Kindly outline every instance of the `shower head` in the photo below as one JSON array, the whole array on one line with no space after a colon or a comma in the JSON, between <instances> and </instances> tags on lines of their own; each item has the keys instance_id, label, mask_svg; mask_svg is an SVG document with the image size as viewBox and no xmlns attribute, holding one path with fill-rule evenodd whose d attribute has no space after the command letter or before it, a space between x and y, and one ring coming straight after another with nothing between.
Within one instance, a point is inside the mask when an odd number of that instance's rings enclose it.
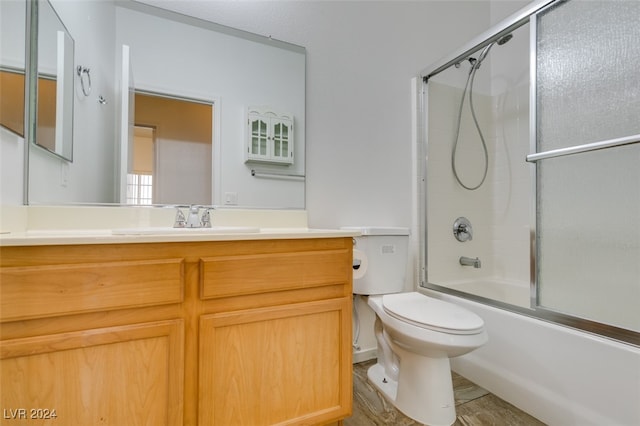
<instances>
[{"instance_id":1,"label":"shower head","mask_svg":"<svg viewBox=\"0 0 640 426\"><path fill-rule=\"evenodd\" d=\"M473 65L477 69L479 68L482 62L486 57L493 46L496 43L501 46L507 43L514 36L510 33L503 36L496 41L492 42L483 49L478 58L477 62Z\"/></svg>"},{"instance_id":2,"label":"shower head","mask_svg":"<svg viewBox=\"0 0 640 426\"><path fill-rule=\"evenodd\" d=\"M510 33L509 33L497 40L497 44L499 45L503 45L512 39L513 35Z\"/></svg>"}]
</instances>

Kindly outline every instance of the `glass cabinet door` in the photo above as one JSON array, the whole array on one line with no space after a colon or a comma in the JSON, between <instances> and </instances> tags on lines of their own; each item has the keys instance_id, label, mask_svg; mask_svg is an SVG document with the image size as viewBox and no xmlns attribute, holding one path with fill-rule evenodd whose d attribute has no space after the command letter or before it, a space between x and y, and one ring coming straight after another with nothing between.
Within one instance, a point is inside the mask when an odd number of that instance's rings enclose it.
<instances>
[{"instance_id":1,"label":"glass cabinet door","mask_svg":"<svg viewBox=\"0 0 640 426\"><path fill-rule=\"evenodd\" d=\"M268 156L267 149L268 136L267 131L267 122L259 118L250 119L251 133L251 137L250 154L257 156Z\"/></svg>"},{"instance_id":2,"label":"glass cabinet door","mask_svg":"<svg viewBox=\"0 0 640 426\"><path fill-rule=\"evenodd\" d=\"M273 158L279 158L286 159L290 156L289 153L289 136L291 124L287 122L283 121L277 121L274 126L273 139Z\"/></svg>"}]
</instances>

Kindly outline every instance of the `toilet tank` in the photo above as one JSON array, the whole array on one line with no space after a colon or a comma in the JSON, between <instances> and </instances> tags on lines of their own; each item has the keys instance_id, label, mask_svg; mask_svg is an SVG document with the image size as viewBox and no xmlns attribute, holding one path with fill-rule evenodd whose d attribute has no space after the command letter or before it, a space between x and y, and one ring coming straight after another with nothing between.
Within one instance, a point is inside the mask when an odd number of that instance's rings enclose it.
<instances>
[{"instance_id":1,"label":"toilet tank","mask_svg":"<svg viewBox=\"0 0 640 426\"><path fill-rule=\"evenodd\" d=\"M364 275L354 270L353 289L353 294L369 295L395 293L403 291L404 289L408 257L409 229L397 227L344 227L343 229L355 230L363 235L354 238L354 269L359 265L364 268ZM359 259L359 252L363 253L366 259ZM357 275L363 275L357 279Z\"/></svg>"}]
</instances>

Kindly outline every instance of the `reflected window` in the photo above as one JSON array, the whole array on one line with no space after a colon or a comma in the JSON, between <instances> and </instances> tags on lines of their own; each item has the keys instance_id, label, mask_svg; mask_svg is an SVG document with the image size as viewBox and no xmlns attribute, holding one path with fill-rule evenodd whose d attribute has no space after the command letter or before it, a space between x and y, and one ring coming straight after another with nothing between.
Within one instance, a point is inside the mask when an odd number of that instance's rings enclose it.
<instances>
[{"instance_id":1,"label":"reflected window","mask_svg":"<svg viewBox=\"0 0 640 426\"><path fill-rule=\"evenodd\" d=\"M154 169L155 135L156 132L154 127L135 126L134 128L132 168L127 175L127 193L126 204L147 205L153 204L153 179Z\"/></svg>"},{"instance_id":2,"label":"reflected window","mask_svg":"<svg viewBox=\"0 0 640 426\"><path fill-rule=\"evenodd\" d=\"M148 174L127 174L127 204L140 205L148 205L152 204L153 184L153 176Z\"/></svg>"}]
</instances>

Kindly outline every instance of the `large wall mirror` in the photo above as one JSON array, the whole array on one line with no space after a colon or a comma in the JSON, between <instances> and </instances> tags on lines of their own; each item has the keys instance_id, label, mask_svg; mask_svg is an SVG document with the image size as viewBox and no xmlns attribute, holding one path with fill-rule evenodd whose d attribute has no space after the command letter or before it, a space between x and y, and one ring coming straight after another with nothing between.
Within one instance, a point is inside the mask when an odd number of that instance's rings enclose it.
<instances>
[{"instance_id":1,"label":"large wall mirror","mask_svg":"<svg viewBox=\"0 0 640 426\"><path fill-rule=\"evenodd\" d=\"M28 152L28 204L212 204L218 206L272 208L305 208L305 48L129 0L50 0L53 9L74 42L73 67L64 69L65 77L70 76L73 88L73 163L31 147ZM285 111L292 117L291 150L295 155L290 162L258 160L246 156L251 137L247 112L257 107L277 111ZM50 52L61 43L48 36L47 41L39 40L39 49ZM206 132L195 132L203 124Z\"/></svg>"}]
</instances>

